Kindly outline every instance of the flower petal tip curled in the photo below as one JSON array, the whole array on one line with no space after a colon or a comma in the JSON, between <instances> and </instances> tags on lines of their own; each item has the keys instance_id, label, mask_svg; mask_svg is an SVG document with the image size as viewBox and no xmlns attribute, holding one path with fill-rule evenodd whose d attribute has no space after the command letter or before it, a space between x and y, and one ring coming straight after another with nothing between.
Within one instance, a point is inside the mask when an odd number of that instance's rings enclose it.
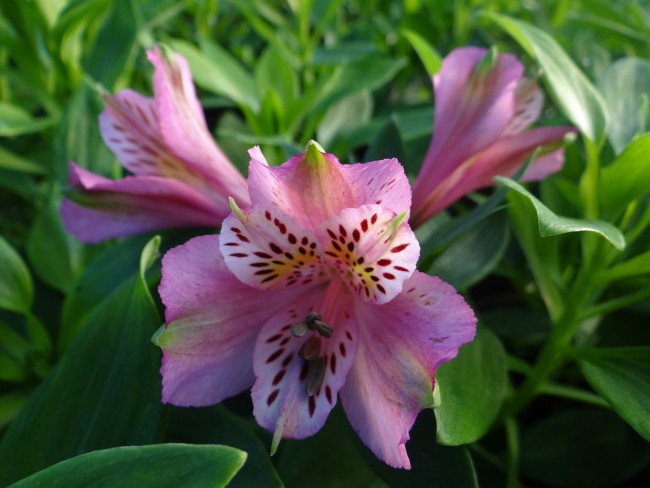
<instances>
[{"instance_id":1,"label":"flower petal tip curled","mask_svg":"<svg viewBox=\"0 0 650 488\"><path fill-rule=\"evenodd\" d=\"M315 140L310 140L307 144L305 149L304 158L305 163L315 167L320 167L327 163L325 156L325 151Z\"/></svg>"}]
</instances>

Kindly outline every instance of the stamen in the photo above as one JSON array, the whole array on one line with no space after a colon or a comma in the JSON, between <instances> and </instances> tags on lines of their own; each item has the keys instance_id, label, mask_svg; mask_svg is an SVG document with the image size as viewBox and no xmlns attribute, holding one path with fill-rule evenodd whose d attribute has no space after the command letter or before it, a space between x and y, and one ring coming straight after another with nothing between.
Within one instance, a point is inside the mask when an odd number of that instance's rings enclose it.
<instances>
[{"instance_id":1,"label":"stamen","mask_svg":"<svg viewBox=\"0 0 650 488\"><path fill-rule=\"evenodd\" d=\"M310 330L315 331L323 337L328 338L332 337L333 331L332 327L322 321L322 314L311 312L313 313L308 314L305 320L306 327Z\"/></svg>"},{"instance_id":2,"label":"stamen","mask_svg":"<svg viewBox=\"0 0 650 488\"><path fill-rule=\"evenodd\" d=\"M310 397L314 395L314 393L318 391L322 385L325 376L326 368L325 360L321 357L316 357L316 358L308 361L308 370L305 382L306 393Z\"/></svg>"},{"instance_id":3,"label":"stamen","mask_svg":"<svg viewBox=\"0 0 650 488\"><path fill-rule=\"evenodd\" d=\"M308 330L308 325L304 322L300 322L298 323L292 324L290 330L291 334L293 337L298 338L302 337L306 334Z\"/></svg>"},{"instance_id":4,"label":"stamen","mask_svg":"<svg viewBox=\"0 0 650 488\"><path fill-rule=\"evenodd\" d=\"M305 360L312 360L318 357L320 350L320 341L316 336L311 336L302 346L298 352L298 356Z\"/></svg>"}]
</instances>

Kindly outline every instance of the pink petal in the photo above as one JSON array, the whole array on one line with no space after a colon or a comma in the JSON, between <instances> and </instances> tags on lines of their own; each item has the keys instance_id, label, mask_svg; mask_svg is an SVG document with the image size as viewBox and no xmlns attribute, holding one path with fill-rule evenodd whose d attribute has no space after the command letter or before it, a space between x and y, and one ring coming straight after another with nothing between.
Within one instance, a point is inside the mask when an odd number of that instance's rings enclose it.
<instances>
[{"instance_id":1,"label":"pink petal","mask_svg":"<svg viewBox=\"0 0 650 488\"><path fill-rule=\"evenodd\" d=\"M196 95L187 63L179 54L173 59L167 59L157 47L154 51L147 51L148 58L155 68L153 80L156 104L158 109L160 128L164 142L174 155L195 172L199 174L224 197L233 196L241 206L248 206L249 200L246 181L216 144L208 130Z\"/></svg>"},{"instance_id":2,"label":"pink petal","mask_svg":"<svg viewBox=\"0 0 650 488\"><path fill-rule=\"evenodd\" d=\"M156 340L163 349L163 360L161 371L163 378L163 401L182 406L201 406L217 403L250 387L253 383L253 351L256 337L264 323L281 309L300 298L306 291L293 289L280 292L258 290L241 283L227 268L219 251L219 235L195 238L171 250L163 257L161 282L159 292L166 309L167 328Z\"/></svg>"},{"instance_id":3,"label":"pink petal","mask_svg":"<svg viewBox=\"0 0 650 488\"><path fill-rule=\"evenodd\" d=\"M176 180L154 176L133 176L114 181L94 174L78 166L71 162L69 182L75 199L83 202L84 207L70 200L64 200L61 209L62 220L67 230L84 242L99 242L110 238L121 237L151 230L174 227L191 226L217 227L229 210L223 202L210 200L193 188Z\"/></svg>"},{"instance_id":4,"label":"pink petal","mask_svg":"<svg viewBox=\"0 0 650 488\"><path fill-rule=\"evenodd\" d=\"M350 182L337 158L333 155L321 153L313 145L308 147L308 151L292 158L280 166L270 167L260 160L261 152L256 151L251 154L248 182L253 203L265 207L276 208L282 213L294 216L303 228L313 231L328 217L337 213L344 208L356 207L356 182Z\"/></svg>"},{"instance_id":5,"label":"pink petal","mask_svg":"<svg viewBox=\"0 0 650 488\"><path fill-rule=\"evenodd\" d=\"M440 184L430 195L426 206L420 209L411 222L414 227L419 225L466 194L477 189L492 185L494 177L498 175L512 177L527 160L536 148L542 146L557 147L568 133L576 131L573 127L563 126L540 128L501 138L494 144L484 151L478 154L461 165ZM545 176L562 168L562 153L555 152L552 157L542 158L528 170L529 180L538 176Z\"/></svg>"},{"instance_id":6,"label":"pink petal","mask_svg":"<svg viewBox=\"0 0 650 488\"><path fill-rule=\"evenodd\" d=\"M355 312L361 337L354 364L341 391L342 404L353 427L367 446L381 459L393 467L410 469L410 464L405 447L409 432L419 411L433 406L434 373L441 364L455 357L461 345L472 340L475 333L476 320L470 308L451 286L438 279L417 271L404 284L404 291L389 303L382 305L358 304Z\"/></svg>"},{"instance_id":7,"label":"pink petal","mask_svg":"<svg viewBox=\"0 0 650 488\"><path fill-rule=\"evenodd\" d=\"M352 302L344 286L337 280L329 285L325 293L321 288L308 298L296 303L289 309L275 316L264 325L256 343L254 357L254 369L257 378L252 390L255 417L259 424L274 433L274 449L280 438L302 438L312 435L320 429L336 402L337 393L343 385L356 352L358 336L356 324L352 315ZM313 332L298 339L290 335L291 324L304 320L307 313L320 310L325 321L333 327L333 333L329 340ZM320 345L316 353L325 370L322 382L310 397L307 391L307 385L315 359L307 360L300 357L299 351L308 340Z\"/></svg>"},{"instance_id":8,"label":"pink petal","mask_svg":"<svg viewBox=\"0 0 650 488\"><path fill-rule=\"evenodd\" d=\"M515 110L512 119L504 131L502 136L518 134L525 130L539 118L543 107L544 97L542 92L535 81L523 78L518 82L515 92Z\"/></svg>"},{"instance_id":9,"label":"pink petal","mask_svg":"<svg viewBox=\"0 0 650 488\"><path fill-rule=\"evenodd\" d=\"M241 281L256 288L277 289L293 285L302 286L322 282L330 277L323 266L317 240L311 232L303 229L298 222L274 208L266 209L257 205L248 210L237 210L225 219L221 231L221 250L227 266Z\"/></svg>"},{"instance_id":10,"label":"pink petal","mask_svg":"<svg viewBox=\"0 0 650 488\"><path fill-rule=\"evenodd\" d=\"M477 74L475 68L488 51L484 49L467 47L453 50L443 61L442 68L434 78L435 92L435 126L434 135L419 176L414 185L414 203L417 207L422 197L420 187L433 188L464 161L493 143L500 137L512 119L515 108L515 90L524 68L513 55L499 55L495 65L488 73Z\"/></svg>"},{"instance_id":11,"label":"pink petal","mask_svg":"<svg viewBox=\"0 0 650 488\"><path fill-rule=\"evenodd\" d=\"M379 205L365 205L358 208L349 208L326 220L319 229L317 235L323 249L323 256L328 265L336 269L342 279L360 300L380 304L390 301L401 291L403 282L411 276L417 263L420 249L418 241L409 226L404 222L405 214L399 217L393 212Z\"/></svg>"}]
</instances>

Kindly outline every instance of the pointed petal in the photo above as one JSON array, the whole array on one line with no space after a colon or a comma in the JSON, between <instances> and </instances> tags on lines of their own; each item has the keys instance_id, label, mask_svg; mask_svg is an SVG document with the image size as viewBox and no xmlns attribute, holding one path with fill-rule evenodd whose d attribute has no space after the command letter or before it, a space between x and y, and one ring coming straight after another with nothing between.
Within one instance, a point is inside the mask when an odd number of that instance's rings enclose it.
<instances>
[{"instance_id":1,"label":"pointed petal","mask_svg":"<svg viewBox=\"0 0 650 488\"><path fill-rule=\"evenodd\" d=\"M193 226L217 227L228 212L225 202L211 201L194 189L179 181L155 176L137 176L114 180L102 177L70 163L70 171L69 184L71 188L72 200L65 199L60 210L65 228L83 242L99 242L110 238L121 237L151 230L174 227Z\"/></svg>"},{"instance_id":2,"label":"pointed petal","mask_svg":"<svg viewBox=\"0 0 650 488\"><path fill-rule=\"evenodd\" d=\"M343 174L355 190L355 201L354 208L363 205L378 204L398 214L410 211L411 203L411 188L403 168L397 159L387 159L372 162L342 165Z\"/></svg>"},{"instance_id":3,"label":"pointed petal","mask_svg":"<svg viewBox=\"0 0 650 488\"><path fill-rule=\"evenodd\" d=\"M545 179L548 176L561 170L564 164L564 147L538 157L526 170L521 179L523 181L537 181Z\"/></svg>"},{"instance_id":4,"label":"pointed petal","mask_svg":"<svg viewBox=\"0 0 650 488\"><path fill-rule=\"evenodd\" d=\"M522 78L517 84L515 92L515 109L512 119L504 131L502 136L518 134L524 131L533 123L538 120L543 107L544 97L542 92L535 81L530 79Z\"/></svg>"},{"instance_id":5,"label":"pointed petal","mask_svg":"<svg viewBox=\"0 0 650 488\"><path fill-rule=\"evenodd\" d=\"M188 65L184 58L178 55L168 58L158 48L147 52L148 58L155 68L153 80L155 97L159 116L160 128L164 142L174 155L195 172L201 175L224 197L233 196L240 204L247 207L249 200L246 181L216 144L207 128L200 105L197 100Z\"/></svg>"},{"instance_id":6,"label":"pointed petal","mask_svg":"<svg viewBox=\"0 0 650 488\"><path fill-rule=\"evenodd\" d=\"M253 203L265 207L276 208L287 215L294 215L302 227L314 231L323 220L345 208L357 206L355 188L348 180L337 158L331 154L321 153L314 149L308 149L308 152L297 155L280 166L270 167L260 160L258 154L250 161L248 182Z\"/></svg>"},{"instance_id":7,"label":"pointed petal","mask_svg":"<svg viewBox=\"0 0 650 488\"><path fill-rule=\"evenodd\" d=\"M524 68L513 55L499 55L493 67L484 73L477 73L475 69L484 56L489 55L487 50L473 47L454 49L443 61L442 67L434 79L435 91L435 132L421 172L429 183L434 186L458 165L473 155L489 146L499 138L513 117L515 106L514 93Z\"/></svg>"},{"instance_id":8,"label":"pointed petal","mask_svg":"<svg viewBox=\"0 0 650 488\"><path fill-rule=\"evenodd\" d=\"M433 395L434 373L441 364L455 357L460 346L474 338L476 320L470 308L451 286L438 279L416 271L404 285L404 291L392 301L383 305L358 304L355 313L359 326L360 339L355 362L340 393L343 406L352 425L366 445L381 459L395 468L411 468L405 447L412 426L418 413L423 409L433 407Z\"/></svg>"},{"instance_id":9,"label":"pointed petal","mask_svg":"<svg viewBox=\"0 0 650 488\"><path fill-rule=\"evenodd\" d=\"M317 235L323 249L323 255L327 264L337 270L341 278L360 300L380 304L390 301L401 291L403 282L410 277L414 270L419 256L420 247L415 235L405 221L405 214L398 216L393 212L379 205L365 205L358 208L349 208L326 220L319 229Z\"/></svg>"},{"instance_id":10,"label":"pointed petal","mask_svg":"<svg viewBox=\"0 0 650 488\"><path fill-rule=\"evenodd\" d=\"M328 414L335 404L337 395L344 382L355 355L358 342L358 333L352 314L352 301L341 283L336 282L329 285L325 294L321 288L308 298L294 304L293 308L277 315L264 325L255 347L254 370L257 378L252 390L255 417L259 424L274 433L274 448L280 438L302 438L312 435L322 427ZM294 338L290 332L290 324L303 320L307 313L322 310L323 317L333 328L333 335L328 340L311 332L301 338ZM308 340L318 345L315 350L316 357L306 360L299 353ZM314 391L308 395L308 384ZM322 380L313 382L315 376Z\"/></svg>"},{"instance_id":11,"label":"pointed petal","mask_svg":"<svg viewBox=\"0 0 650 488\"><path fill-rule=\"evenodd\" d=\"M219 249L219 235L195 238L165 254L162 263L162 277L159 292L166 309L165 313L167 328L154 340L163 350L162 374L163 378L163 401L182 406L201 406L217 403L250 387L254 380L252 364L255 340L263 324L280 309L299 299L304 290L263 291L252 288L240 282L226 267Z\"/></svg>"},{"instance_id":12,"label":"pointed petal","mask_svg":"<svg viewBox=\"0 0 650 488\"><path fill-rule=\"evenodd\" d=\"M244 283L257 288L276 289L294 285L301 286L322 282L330 277L323 266L316 238L310 231L305 230L292 218L273 208L268 209L255 206L250 209L242 211L236 208L234 212L224 220L221 231L221 250L228 268Z\"/></svg>"}]
</instances>

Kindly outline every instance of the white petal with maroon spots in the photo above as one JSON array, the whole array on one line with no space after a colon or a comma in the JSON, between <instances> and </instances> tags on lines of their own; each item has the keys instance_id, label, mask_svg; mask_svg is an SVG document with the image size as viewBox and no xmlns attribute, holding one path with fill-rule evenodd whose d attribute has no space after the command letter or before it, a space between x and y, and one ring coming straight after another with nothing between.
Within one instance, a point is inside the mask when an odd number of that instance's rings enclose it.
<instances>
[{"instance_id":1,"label":"white petal with maroon spots","mask_svg":"<svg viewBox=\"0 0 650 488\"><path fill-rule=\"evenodd\" d=\"M318 288L320 295L335 295L339 305L332 313L322 316L333 329L333 335L328 339L320 336L315 332L309 332L301 338L294 338L291 333L292 324L303 321L309 312L319 311L316 302L322 304L323 300L307 300L276 315L265 324L257 339L254 352L254 368L256 380L252 390L255 417L259 424L275 433L274 442L282 438L303 438L313 434L321 428L327 416L336 403L337 395L343 384L354 359L358 343L358 335L350 298L341 283L337 280L329 285L324 294L322 288ZM322 382L312 395L308 395L306 384L312 364L299 356L300 348L311 338L320 341L320 358L324 360L325 370Z\"/></svg>"},{"instance_id":2,"label":"white petal with maroon spots","mask_svg":"<svg viewBox=\"0 0 650 488\"><path fill-rule=\"evenodd\" d=\"M312 233L301 228L295 220L276 209L268 209L257 206L248 210L235 212L224 220L221 231L220 248L229 269L243 282L253 287L273 289L296 285L310 285L322 282L329 278L321 258L317 242Z\"/></svg>"},{"instance_id":3,"label":"white petal with maroon spots","mask_svg":"<svg viewBox=\"0 0 650 488\"><path fill-rule=\"evenodd\" d=\"M325 221L319 229L317 235L321 243L325 262L335 268L343 280L355 294L364 301L380 304L388 302L401 291L403 281L409 278L415 269L420 249L416 238L410 227L393 212L379 205L365 205L355 209L346 209Z\"/></svg>"}]
</instances>

